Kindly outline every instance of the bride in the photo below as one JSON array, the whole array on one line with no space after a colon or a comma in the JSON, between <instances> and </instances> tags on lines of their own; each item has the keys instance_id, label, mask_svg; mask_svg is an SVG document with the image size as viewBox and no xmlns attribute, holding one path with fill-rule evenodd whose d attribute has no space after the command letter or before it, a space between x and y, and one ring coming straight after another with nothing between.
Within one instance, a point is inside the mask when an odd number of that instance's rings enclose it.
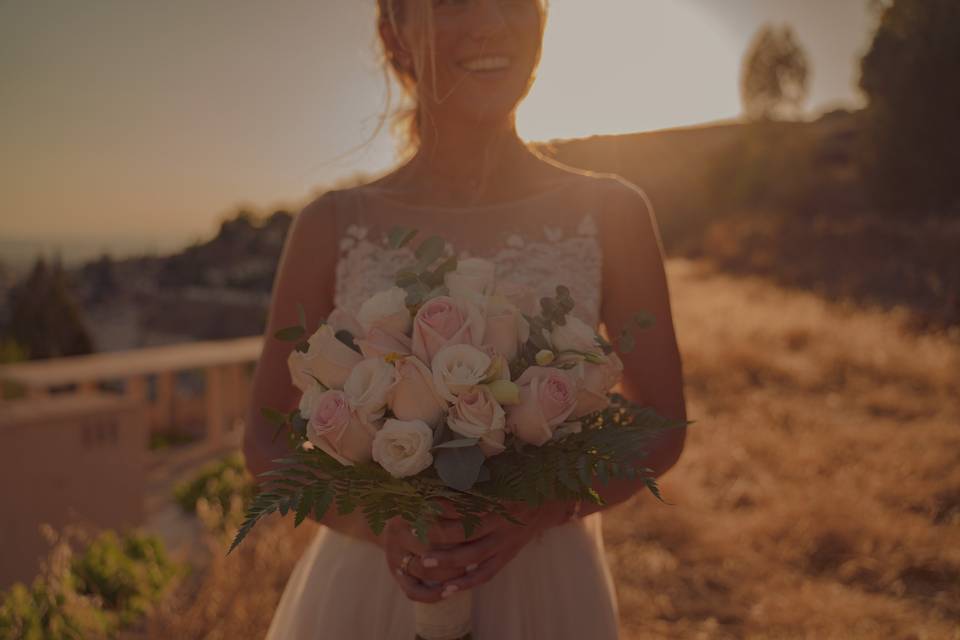
<instances>
[{"instance_id":1,"label":"bride","mask_svg":"<svg viewBox=\"0 0 960 640\"><path fill-rule=\"evenodd\" d=\"M395 271L409 260L404 249L387 249L382 239L390 228L401 225L444 237L465 256L486 257L538 299L562 283L569 287L577 304L574 315L615 335L642 309L655 317L654 327L636 332L636 349L623 356L622 394L671 418L686 419L681 372L656 221L643 192L620 177L575 170L542 157L517 137L514 110L530 89L539 60L546 15L545 0L378 0L378 31L388 66L415 105L408 115L409 160L385 176L367 185L328 192L304 208L289 231L275 282L264 348L254 376L251 406L296 407L298 393L288 374L289 344L270 338L277 329L297 323L296 304L303 304L310 328L332 314L349 319L364 299L391 284ZM328 513L319 532L290 577L268 632L270 640L411 640L414 636L413 601L437 602L460 590L474 589L473 630L479 640L617 638L617 600L604 555L599 511L628 499L643 485L626 481L597 486L605 505L552 503L532 511L517 507L523 526L492 517L468 540L456 520L442 520L430 531L429 544L422 545L402 521L391 521L381 535L374 535L359 514ZM282 442L253 410L243 445L250 472L262 473L284 452ZM675 463L683 447L684 431L678 428L660 439L645 463L659 476Z\"/></svg>"}]
</instances>

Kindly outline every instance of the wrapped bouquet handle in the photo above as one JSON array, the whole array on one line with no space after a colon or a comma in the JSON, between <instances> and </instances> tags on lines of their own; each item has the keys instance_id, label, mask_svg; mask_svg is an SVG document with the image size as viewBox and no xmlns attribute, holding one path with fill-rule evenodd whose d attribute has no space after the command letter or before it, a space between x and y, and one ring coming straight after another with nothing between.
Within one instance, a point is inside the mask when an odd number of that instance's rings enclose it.
<instances>
[{"instance_id":1,"label":"wrapped bouquet handle","mask_svg":"<svg viewBox=\"0 0 960 640\"><path fill-rule=\"evenodd\" d=\"M460 640L471 637L473 598L472 589L455 593L445 599L435 603L414 602L414 609L416 634L417 640Z\"/></svg>"}]
</instances>

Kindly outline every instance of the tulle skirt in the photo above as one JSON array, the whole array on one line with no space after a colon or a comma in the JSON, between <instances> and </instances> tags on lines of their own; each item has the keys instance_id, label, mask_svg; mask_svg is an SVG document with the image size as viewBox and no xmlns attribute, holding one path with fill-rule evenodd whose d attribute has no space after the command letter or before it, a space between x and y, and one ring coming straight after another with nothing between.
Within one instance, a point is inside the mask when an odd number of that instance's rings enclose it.
<instances>
[{"instance_id":1,"label":"tulle skirt","mask_svg":"<svg viewBox=\"0 0 960 640\"><path fill-rule=\"evenodd\" d=\"M546 531L530 543L490 581L474 590L473 623L474 640L613 640L617 638L617 604L611 576L604 557L600 514L595 514ZM390 574L381 548L323 527L292 572L270 626L267 640L414 640L414 608Z\"/></svg>"}]
</instances>

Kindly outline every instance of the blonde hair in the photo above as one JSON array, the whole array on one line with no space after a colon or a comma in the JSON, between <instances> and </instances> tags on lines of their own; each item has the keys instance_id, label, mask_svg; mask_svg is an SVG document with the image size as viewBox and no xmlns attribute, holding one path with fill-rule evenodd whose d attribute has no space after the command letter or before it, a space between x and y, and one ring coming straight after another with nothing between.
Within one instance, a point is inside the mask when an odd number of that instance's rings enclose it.
<instances>
[{"instance_id":1,"label":"blonde hair","mask_svg":"<svg viewBox=\"0 0 960 640\"><path fill-rule=\"evenodd\" d=\"M419 82L414 70L428 68L424 63L429 59L429 72L435 77L436 72L435 39L433 5L432 0L378 0L377 30L382 50L382 61L387 89L387 107L377 128L377 133L389 117L392 98L390 74L396 79L403 93L403 103L393 115L393 132L398 138L400 155L407 158L416 152L422 140L421 129L424 116L429 117L429 110L424 108L419 99ZM395 50L383 36L384 29L390 29L396 42L402 42L400 27L408 20L413 20L420 34L427 36L418 38L420 45L417 51L409 52L416 60L415 64L404 64L408 61L413 63L414 58L407 58L401 51ZM541 54L549 0L531 0L537 7L540 18L540 29L538 45L531 76L520 100L526 97L534 81ZM442 101L441 96L435 96L438 101Z\"/></svg>"}]
</instances>

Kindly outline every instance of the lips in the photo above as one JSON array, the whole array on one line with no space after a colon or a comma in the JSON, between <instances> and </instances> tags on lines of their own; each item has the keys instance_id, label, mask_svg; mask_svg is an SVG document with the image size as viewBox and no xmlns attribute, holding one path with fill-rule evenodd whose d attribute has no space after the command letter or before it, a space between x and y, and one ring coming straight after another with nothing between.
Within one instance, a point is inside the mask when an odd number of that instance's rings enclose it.
<instances>
[{"instance_id":1,"label":"lips","mask_svg":"<svg viewBox=\"0 0 960 640\"><path fill-rule=\"evenodd\" d=\"M471 72L485 72L500 71L509 68L513 63L513 57L505 54L483 54L485 55L465 58L458 61L458 66L462 69Z\"/></svg>"}]
</instances>

